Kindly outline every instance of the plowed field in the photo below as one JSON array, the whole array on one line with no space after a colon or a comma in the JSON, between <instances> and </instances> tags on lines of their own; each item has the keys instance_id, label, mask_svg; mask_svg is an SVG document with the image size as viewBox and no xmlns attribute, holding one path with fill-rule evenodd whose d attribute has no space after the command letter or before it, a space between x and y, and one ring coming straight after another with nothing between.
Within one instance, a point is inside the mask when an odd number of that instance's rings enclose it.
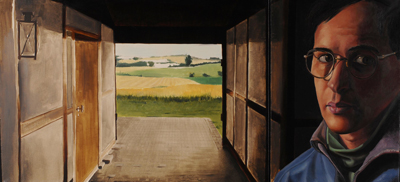
<instances>
[{"instance_id":1,"label":"plowed field","mask_svg":"<svg viewBox=\"0 0 400 182\"><path fill-rule=\"evenodd\" d=\"M117 85L117 89L135 89L152 88L156 88L172 86L191 84L192 85L198 85L200 84L196 82L188 79L180 78L167 78L147 77L126 76L116 76Z\"/></svg>"}]
</instances>

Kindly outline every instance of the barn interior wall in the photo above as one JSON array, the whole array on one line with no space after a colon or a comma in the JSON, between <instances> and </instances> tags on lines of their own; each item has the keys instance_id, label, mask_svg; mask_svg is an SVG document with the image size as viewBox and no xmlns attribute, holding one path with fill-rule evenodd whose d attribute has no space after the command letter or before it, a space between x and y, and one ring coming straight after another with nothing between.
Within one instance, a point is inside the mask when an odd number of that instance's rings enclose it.
<instances>
[{"instance_id":1,"label":"barn interior wall","mask_svg":"<svg viewBox=\"0 0 400 182\"><path fill-rule=\"evenodd\" d=\"M267 111L269 108L267 101L268 94L267 89L267 30L266 9L263 9L254 15L243 21L226 32L227 38L227 74L226 115L226 137L240 159L242 164L247 170L255 181L265 181L268 177L268 160L267 156L268 142L268 132Z\"/></svg>"},{"instance_id":2,"label":"barn interior wall","mask_svg":"<svg viewBox=\"0 0 400 182\"><path fill-rule=\"evenodd\" d=\"M66 88L66 102L64 106L66 105L67 109L66 118L66 125L67 133L66 139L67 145L67 167L67 181L73 180L75 165L74 159L74 155L75 137L74 138L75 128L73 110L74 105L73 104L73 99L75 76L75 60L74 56L75 48L75 43L71 36L71 34L67 35L64 41L64 53L63 57L64 61L64 73L65 71L64 80ZM73 111L67 111L71 109ZM65 138L64 141L65 143Z\"/></svg>"},{"instance_id":3,"label":"barn interior wall","mask_svg":"<svg viewBox=\"0 0 400 182\"><path fill-rule=\"evenodd\" d=\"M267 157L268 141L267 136L268 130L267 115L266 111L269 107L267 103L267 79L270 77L267 77L267 31L266 10L262 10L249 18L248 29L248 82L248 99L250 103L255 103L254 105L258 106L262 110L256 110L248 103L247 112L248 125L247 130L247 166L252 175L254 176L257 181L266 181L268 175L266 174L267 164Z\"/></svg>"},{"instance_id":4,"label":"barn interior wall","mask_svg":"<svg viewBox=\"0 0 400 182\"><path fill-rule=\"evenodd\" d=\"M74 139L73 132L74 134L73 114L69 114L68 116L67 114L67 130L68 132L67 137L68 135L67 144L68 148L67 155L67 178L69 182L72 178L73 180L74 170L74 155L73 157L74 149Z\"/></svg>"},{"instance_id":5,"label":"barn interior wall","mask_svg":"<svg viewBox=\"0 0 400 182\"><path fill-rule=\"evenodd\" d=\"M290 133L288 122L290 116L288 113L288 96L287 73L288 71L287 66L288 62L287 58L288 54L287 47L288 46L287 39L287 31L288 23L287 25L288 1L286 0L278 0L271 4L270 21L270 61L271 79L270 84L271 110L272 114L271 121L271 136L270 138L271 142L270 151L271 149L270 158L271 158L270 165L270 173L271 179L274 179L277 173L278 173L282 166L286 165L292 156L291 141Z\"/></svg>"},{"instance_id":6,"label":"barn interior wall","mask_svg":"<svg viewBox=\"0 0 400 182\"><path fill-rule=\"evenodd\" d=\"M107 152L106 150L115 140L116 131L115 118L115 91L116 93L115 84L115 57L113 31L112 29L102 24L101 31L101 40L102 38L101 47L101 76L102 88L100 89L102 102L102 106L101 113L102 111L101 128L101 134L102 140L100 152Z\"/></svg>"},{"instance_id":7,"label":"barn interior wall","mask_svg":"<svg viewBox=\"0 0 400 182\"><path fill-rule=\"evenodd\" d=\"M63 144L62 146L63 138L63 132L59 132L63 130L63 119L58 119L58 120L50 124L39 131L31 134L21 139L21 163L23 164L21 168L21 181L62 181L64 173L63 168Z\"/></svg>"},{"instance_id":8,"label":"barn interior wall","mask_svg":"<svg viewBox=\"0 0 400 182\"><path fill-rule=\"evenodd\" d=\"M36 61L32 58L20 58L18 66L21 109L21 121L25 121L39 115L61 107L62 107L63 85L63 79L62 70L63 72L62 55L63 48L62 39L62 4L48 0L43 2L27 0L16 0L16 20L23 20L24 18L22 12L32 10L34 14L33 20L37 20L37 32L38 48Z\"/></svg>"},{"instance_id":9,"label":"barn interior wall","mask_svg":"<svg viewBox=\"0 0 400 182\"><path fill-rule=\"evenodd\" d=\"M225 72L226 80L226 89L230 91L226 94L226 127L225 125L226 131L226 137L232 146L234 145L234 106L235 84L235 78L236 56L235 33L235 27L233 27L226 31L226 74Z\"/></svg>"},{"instance_id":10,"label":"barn interior wall","mask_svg":"<svg viewBox=\"0 0 400 182\"><path fill-rule=\"evenodd\" d=\"M23 12L28 11L33 12L33 20L37 20L37 54L36 59L32 58L20 58L18 64L19 89L20 103L21 131L21 165L20 169L21 177L20 181L63 181L63 114L62 110L63 104L63 40L62 17L62 4L48 0L41 1L21 0L16 0L16 20L24 20Z\"/></svg>"},{"instance_id":11,"label":"barn interior wall","mask_svg":"<svg viewBox=\"0 0 400 182\"><path fill-rule=\"evenodd\" d=\"M8 138L1 141L2 176L4 181L64 181L64 150L63 97L63 64L63 54L65 43L63 43L63 29L62 4L49 0L38 1L24 0L6 0L0 2L1 19L0 32L1 36L0 43L0 90L1 138ZM100 93L102 106L100 111L103 118L99 118L103 126L103 146L109 146L115 140L115 71L113 33L112 29L105 27L101 27L101 23L84 16L72 9L67 8L67 18L66 25L81 30L100 35L102 30L103 38L101 53L102 59L98 61L102 63L101 74L103 79L99 80L103 86ZM24 20L23 12L33 12L33 20L37 22L37 53L36 58L18 58L18 20ZM74 134L73 115L69 114L67 118L67 160L67 178L72 180L74 168L73 148L74 144ZM18 121L20 121L21 133L18 132ZM21 141L20 148L20 153L18 152L19 140ZM18 163L18 155L20 155L20 167ZM18 97L20 104L18 109Z\"/></svg>"},{"instance_id":12,"label":"barn interior wall","mask_svg":"<svg viewBox=\"0 0 400 182\"><path fill-rule=\"evenodd\" d=\"M1 173L0 176L2 181L19 181L18 156L18 148L19 144L18 133L18 92L17 87L18 83L17 79L17 63L16 61L17 53L15 45L16 40L15 31L15 1L11 0L2 0L0 3L0 74L0 121L1 159L0 157L1 164L0 169Z\"/></svg>"}]
</instances>

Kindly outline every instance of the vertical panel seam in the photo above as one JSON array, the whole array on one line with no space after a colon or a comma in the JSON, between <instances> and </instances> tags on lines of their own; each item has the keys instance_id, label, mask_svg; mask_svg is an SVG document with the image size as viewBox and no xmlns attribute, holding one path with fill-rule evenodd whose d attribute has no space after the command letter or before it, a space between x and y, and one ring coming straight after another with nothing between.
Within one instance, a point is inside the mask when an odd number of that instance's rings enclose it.
<instances>
[{"instance_id":1,"label":"vertical panel seam","mask_svg":"<svg viewBox=\"0 0 400 182\"><path fill-rule=\"evenodd\" d=\"M271 26L271 22L270 18L271 18L270 14L271 12L270 7L270 3L267 3L266 14L265 12L266 24L266 37L267 35L266 44L266 66L267 66L266 71L267 71L266 76L267 77L266 81L267 101L267 106L268 114L266 122L267 120L267 136L266 134L267 140L266 138L268 148L266 154L266 158L268 162L268 164L266 167L266 179L272 180L271 179L271 167L270 163L271 159L271 111L271 93L270 89L271 79L271 46L270 42L271 38L271 34L270 30Z\"/></svg>"},{"instance_id":2,"label":"vertical panel seam","mask_svg":"<svg viewBox=\"0 0 400 182\"><path fill-rule=\"evenodd\" d=\"M19 85L19 68L18 70L19 57L19 35L16 35L19 32L19 30L16 34L15 30L16 12L15 10L16 8L16 0L12 0L12 16L11 20L12 24L12 28L14 35L13 34L14 41L16 36L18 37L18 49L16 49L15 41L14 42L14 53L15 69L14 67L15 79L15 83L16 87L15 90L16 94L17 110L17 118L18 142L18 152L17 156L18 160L18 181L21 181L21 173L22 169L21 164L21 106L20 102ZM17 50L18 51L17 56L15 50ZM19 27L17 23L18 29Z\"/></svg>"},{"instance_id":3,"label":"vertical panel seam","mask_svg":"<svg viewBox=\"0 0 400 182\"><path fill-rule=\"evenodd\" d=\"M232 141L232 145L234 149L235 142L234 137L235 139L236 131L235 133L236 123L236 87L236 44L237 46L236 39L236 26L234 26L233 29L233 52L234 50L233 57L233 66L234 66L233 70L234 74L233 79L233 108L232 112L233 117L232 122L232 134L233 132Z\"/></svg>"},{"instance_id":4,"label":"vertical panel seam","mask_svg":"<svg viewBox=\"0 0 400 182\"><path fill-rule=\"evenodd\" d=\"M67 76L67 66L68 62L66 53L68 48L67 42L66 39L65 20L66 16L66 6L64 2L62 5L62 22L63 42L63 57L62 55L63 63L63 114L63 162L64 160L63 169L63 178L64 182L68 181L68 132L67 105L67 95L66 97L67 91L67 80L66 82Z\"/></svg>"},{"instance_id":5,"label":"vertical panel seam","mask_svg":"<svg viewBox=\"0 0 400 182\"><path fill-rule=\"evenodd\" d=\"M249 24L250 20L248 17L246 24L246 29L247 27L246 34L247 49L246 52L246 73L246 100L248 100L248 93L249 73L250 75L249 70ZM246 115L245 124L245 160L245 164L248 168L248 121L248 104L249 103L245 102L246 105L245 110L245 117Z\"/></svg>"}]
</instances>

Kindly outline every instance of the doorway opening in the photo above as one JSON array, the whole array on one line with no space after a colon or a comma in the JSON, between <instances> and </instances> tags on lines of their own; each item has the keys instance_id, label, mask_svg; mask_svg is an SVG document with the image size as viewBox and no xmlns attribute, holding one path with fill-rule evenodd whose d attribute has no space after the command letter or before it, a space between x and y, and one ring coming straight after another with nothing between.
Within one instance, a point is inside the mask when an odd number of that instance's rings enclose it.
<instances>
[{"instance_id":1,"label":"doorway opening","mask_svg":"<svg viewBox=\"0 0 400 182\"><path fill-rule=\"evenodd\" d=\"M221 64L222 52L222 46L219 44L116 44L116 63L117 111L119 117L191 117L210 118L222 137L222 123L221 119L222 109L222 68Z\"/></svg>"}]
</instances>

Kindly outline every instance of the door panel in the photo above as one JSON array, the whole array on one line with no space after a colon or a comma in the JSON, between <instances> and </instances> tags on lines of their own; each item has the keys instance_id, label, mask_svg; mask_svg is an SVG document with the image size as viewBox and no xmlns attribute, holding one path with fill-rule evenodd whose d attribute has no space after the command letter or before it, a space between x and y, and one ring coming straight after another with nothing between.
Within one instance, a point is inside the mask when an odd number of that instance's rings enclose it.
<instances>
[{"instance_id":1,"label":"door panel","mask_svg":"<svg viewBox=\"0 0 400 182\"><path fill-rule=\"evenodd\" d=\"M266 117L254 110L250 107L248 107L248 143L247 141L248 149L248 153L247 158L249 171L250 171L257 181L266 181L266 176L265 172L267 164L266 158L267 150L267 124Z\"/></svg>"},{"instance_id":2,"label":"door panel","mask_svg":"<svg viewBox=\"0 0 400 182\"><path fill-rule=\"evenodd\" d=\"M233 97L228 94L226 94L226 103L227 101L226 108L227 112L225 113L227 114L226 121L227 119L226 126L226 136L229 141L232 144L230 145L234 145L233 140L234 140L233 135L234 137L234 97Z\"/></svg>"},{"instance_id":3,"label":"door panel","mask_svg":"<svg viewBox=\"0 0 400 182\"><path fill-rule=\"evenodd\" d=\"M247 19L236 26L236 65L235 92L246 98L247 96L247 49Z\"/></svg>"},{"instance_id":4,"label":"door panel","mask_svg":"<svg viewBox=\"0 0 400 182\"><path fill-rule=\"evenodd\" d=\"M249 18L249 50L249 54L248 85L248 98L254 102L264 107L268 106L267 105L267 96L266 83L267 83L266 70L266 12L264 9L255 15Z\"/></svg>"},{"instance_id":5,"label":"door panel","mask_svg":"<svg viewBox=\"0 0 400 182\"><path fill-rule=\"evenodd\" d=\"M280 159L281 155L280 150L281 146L280 145L281 141L280 137L281 133L280 134L281 128L281 127L279 123L273 120L271 120L271 126L270 124L271 129L270 142L271 140L270 149L270 160L271 158L270 165L270 175L271 179L274 179L276 175L279 171L280 167Z\"/></svg>"},{"instance_id":6,"label":"door panel","mask_svg":"<svg viewBox=\"0 0 400 182\"><path fill-rule=\"evenodd\" d=\"M246 118L246 102L236 97L235 100L235 106L234 133L234 148L240 157L244 164L246 164L246 127L247 123Z\"/></svg>"},{"instance_id":7,"label":"door panel","mask_svg":"<svg viewBox=\"0 0 400 182\"><path fill-rule=\"evenodd\" d=\"M80 107L80 111L75 111L76 119L76 181L80 182L86 179L98 164L99 146L99 135L98 112L98 77L97 73L98 55L98 48L97 42L81 41L76 41L76 108Z\"/></svg>"},{"instance_id":8,"label":"door panel","mask_svg":"<svg viewBox=\"0 0 400 182\"><path fill-rule=\"evenodd\" d=\"M227 31L227 38L226 36L227 41L227 45L226 47L227 51L226 58L227 62L226 64L227 68L226 79L226 88L233 92L234 91L235 81L235 66L236 62L235 61L236 57L235 50L235 26Z\"/></svg>"},{"instance_id":9,"label":"door panel","mask_svg":"<svg viewBox=\"0 0 400 182\"><path fill-rule=\"evenodd\" d=\"M246 125L247 127L246 114L247 81L247 35L247 19L239 24L235 27L236 33L236 66L235 89L234 93L235 97L235 106L234 111L235 109L234 120L234 148L240 157L243 163L246 164ZM238 96L241 98L243 99L239 99Z\"/></svg>"}]
</instances>

